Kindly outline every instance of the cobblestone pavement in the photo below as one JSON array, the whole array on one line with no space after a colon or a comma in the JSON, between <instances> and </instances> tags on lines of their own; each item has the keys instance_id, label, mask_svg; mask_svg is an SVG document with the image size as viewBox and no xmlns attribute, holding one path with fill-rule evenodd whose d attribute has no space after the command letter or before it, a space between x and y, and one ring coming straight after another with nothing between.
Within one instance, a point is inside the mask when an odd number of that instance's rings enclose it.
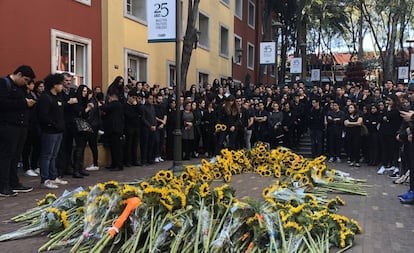
<instances>
[{"instance_id":1,"label":"cobblestone pavement","mask_svg":"<svg viewBox=\"0 0 414 253\"><path fill-rule=\"evenodd\" d=\"M363 228L363 233L356 236L353 248L346 252L361 253L369 253L414 252L414 205L401 205L396 195L408 191L408 185L394 185L388 176L376 174L377 167L363 166L359 168L351 168L345 163L328 164L342 171L350 172L352 177L362 179L367 179L371 187L367 189L369 193L368 197L348 195L341 195L346 201L346 206L342 207L339 212L357 220ZM39 199L43 198L46 193L52 192L59 196L65 189L72 190L79 186L84 187L109 180L128 181L139 178L143 178L151 176L159 170L171 167L172 163L167 161L153 166L137 167L131 167L119 172L110 172L104 169L93 171L89 177L82 179L75 179L69 176L65 179L70 180L68 185L55 190L41 189L38 178L24 176L20 177L24 185L33 186L34 190L29 193L23 193L11 198L0 198L0 234L12 231L20 227L14 223L5 223L10 218L34 206ZM231 183L236 189L236 196L241 197L260 198L263 187L270 185L275 180L271 178L264 178L254 174L235 175ZM30 238L0 243L0 252L23 253L37 252L38 247L48 240L44 235ZM196 163L199 161L194 159L188 163Z\"/></svg>"}]
</instances>

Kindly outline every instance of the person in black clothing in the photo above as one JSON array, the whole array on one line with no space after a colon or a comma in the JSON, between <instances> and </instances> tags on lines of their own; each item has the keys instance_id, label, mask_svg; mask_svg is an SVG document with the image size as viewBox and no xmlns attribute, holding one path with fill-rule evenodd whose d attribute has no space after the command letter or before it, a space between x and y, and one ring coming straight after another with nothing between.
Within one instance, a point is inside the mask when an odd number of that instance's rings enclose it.
<instances>
[{"instance_id":1,"label":"person in black clothing","mask_svg":"<svg viewBox=\"0 0 414 253\"><path fill-rule=\"evenodd\" d=\"M316 98L311 99L312 107L308 116L308 120L310 132L311 144L311 152L313 158L317 157L323 154L324 142L324 131L325 127L324 123L325 115L323 108L320 105L320 99Z\"/></svg>"},{"instance_id":2,"label":"person in black clothing","mask_svg":"<svg viewBox=\"0 0 414 253\"><path fill-rule=\"evenodd\" d=\"M377 104L371 104L369 110L368 114L363 117L364 123L364 124L367 128L368 132L368 152L367 161L368 165L372 166L376 166L379 164L380 160L380 146L378 130L379 118L378 109L376 105Z\"/></svg>"},{"instance_id":3,"label":"person in black clothing","mask_svg":"<svg viewBox=\"0 0 414 253\"><path fill-rule=\"evenodd\" d=\"M167 117L166 128L166 133L167 137L166 141L167 153L167 160L173 160L174 158L174 137L173 133L176 126L175 127L176 121L176 102L175 98L171 96L168 101Z\"/></svg>"},{"instance_id":4,"label":"person in black clothing","mask_svg":"<svg viewBox=\"0 0 414 253\"><path fill-rule=\"evenodd\" d=\"M82 131L84 132L75 131L74 136L75 140L74 159L74 163L73 178L83 178L83 176L89 176L89 174L83 170L84 164L84 153L87 141L95 133L91 132ZM81 118L85 120L89 123L88 118L89 120L89 114L92 110L94 108L94 104L90 102L90 99L92 94L86 85L80 85L76 92L76 97L78 102L75 106L75 111L77 118Z\"/></svg>"},{"instance_id":5,"label":"person in black clothing","mask_svg":"<svg viewBox=\"0 0 414 253\"><path fill-rule=\"evenodd\" d=\"M107 168L112 171L118 171L123 170L123 142L124 138L123 134L125 121L124 118L123 105L118 99L118 95L114 94L108 95L108 103L105 103L102 109L105 115L104 130L107 136L110 147L112 161L111 166Z\"/></svg>"},{"instance_id":6,"label":"person in black clothing","mask_svg":"<svg viewBox=\"0 0 414 253\"><path fill-rule=\"evenodd\" d=\"M194 126L193 124L194 132L194 140L192 150L193 151L191 155L196 158L199 156L200 144L200 139L202 139L200 126L201 124L202 113L197 101L193 101L191 104L191 110L193 114L194 118Z\"/></svg>"},{"instance_id":7,"label":"person in black clothing","mask_svg":"<svg viewBox=\"0 0 414 253\"><path fill-rule=\"evenodd\" d=\"M290 108L290 104L289 102L285 102L283 105L283 119L282 123L284 134L284 136L283 143L285 147L292 148L293 146L293 136L292 131L294 120L294 116Z\"/></svg>"},{"instance_id":8,"label":"person in black clothing","mask_svg":"<svg viewBox=\"0 0 414 253\"><path fill-rule=\"evenodd\" d=\"M155 133L157 124L155 110L153 103L154 101L153 95L149 94L146 94L145 103L142 107L142 115L141 138L141 162L143 165L148 164L153 164L155 161Z\"/></svg>"},{"instance_id":9,"label":"person in black clothing","mask_svg":"<svg viewBox=\"0 0 414 253\"><path fill-rule=\"evenodd\" d=\"M37 112L36 108L36 104L29 109L29 124L27 136L22 153L22 158L23 168L25 172L25 175L30 176L38 176L38 174L35 170L40 167L38 167L38 162L40 154L40 130L37 118L36 112ZM35 90L36 85L34 81L31 81L27 86L26 94L26 98L36 100L38 100Z\"/></svg>"},{"instance_id":10,"label":"person in black clothing","mask_svg":"<svg viewBox=\"0 0 414 253\"><path fill-rule=\"evenodd\" d=\"M201 133L204 144L205 152L206 157L210 157L214 154L216 142L215 129L216 122L217 120L216 113L214 109L214 103L212 102L207 102L206 100L206 108L203 112L201 120Z\"/></svg>"},{"instance_id":11,"label":"person in black clothing","mask_svg":"<svg viewBox=\"0 0 414 253\"><path fill-rule=\"evenodd\" d=\"M78 101L76 97L76 86L72 84L72 78L71 74L67 73L63 73L64 79L63 88L63 92L60 93L63 99L65 123L65 127L63 135L63 139L61 143L59 152L58 157L56 160L56 168L57 166L59 176L62 177L65 175L73 175L73 144L75 132L75 128L74 119L76 116L75 108Z\"/></svg>"},{"instance_id":12,"label":"person in black clothing","mask_svg":"<svg viewBox=\"0 0 414 253\"><path fill-rule=\"evenodd\" d=\"M163 150L165 134L165 129L167 121L167 111L164 103L163 102L163 96L159 92L156 99L156 104L154 105L156 117L157 124L157 128L155 132L155 162L162 162L164 161L162 157L163 155Z\"/></svg>"},{"instance_id":13,"label":"person in black clothing","mask_svg":"<svg viewBox=\"0 0 414 253\"><path fill-rule=\"evenodd\" d=\"M330 157L329 162L335 162L333 161L341 162L340 155L341 157L342 143L342 135L344 124L345 116L346 116L344 111L340 110L339 103L336 101L332 101L332 109L327 112L325 120L325 124L327 129L328 153Z\"/></svg>"},{"instance_id":14,"label":"person in black clothing","mask_svg":"<svg viewBox=\"0 0 414 253\"><path fill-rule=\"evenodd\" d=\"M363 123L363 117L359 114L357 105L352 103L348 107L348 113L344 121L345 131L345 137L347 148L347 154L350 161L349 165L351 166L360 167L359 160L360 160L361 144L361 126Z\"/></svg>"},{"instance_id":15,"label":"person in black clothing","mask_svg":"<svg viewBox=\"0 0 414 253\"><path fill-rule=\"evenodd\" d=\"M22 65L15 70L12 74L4 78L0 78L0 196L5 197L14 196L19 192L28 192L33 189L30 187L26 187L21 184L17 175L17 166L18 160L22 152L26 137L29 120L29 108L33 107L36 101L32 99L26 98L25 93L26 85L35 78L35 74L30 66Z\"/></svg>"},{"instance_id":16,"label":"person in black clothing","mask_svg":"<svg viewBox=\"0 0 414 253\"><path fill-rule=\"evenodd\" d=\"M117 76L113 81L108 87L107 92L107 101L110 95L116 95L121 103L125 103L126 101L124 91L124 78L121 76Z\"/></svg>"},{"instance_id":17,"label":"person in black clothing","mask_svg":"<svg viewBox=\"0 0 414 253\"><path fill-rule=\"evenodd\" d=\"M93 133L91 135L87 135L87 141L92 153L93 163L86 168L87 171L99 170L98 161L98 155L99 157L98 148L98 132L102 126L101 113L101 109L103 105L99 97L103 97L103 95L99 93L95 93L88 89L88 95L90 98L89 102L92 108L88 114L88 121L93 129Z\"/></svg>"},{"instance_id":18,"label":"person in black clothing","mask_svg":"<svg viewBox=\"0 0 414 253\"><path fill-rule=\"evenodd\" d=\"M141 105L138 104L137 99L137 95L136 90L131 90L128 94L127 103L124 104L125 129L125 146L124 165L129 166L133 165L136 166L140 166L141 164L138 159L137 155L138 145L140 137L141 117L142 117L141 112Z\"/></svg>"},{"instance_id":19,"label":"person in black clothing","mask_svg":"<svg viewBox=\"0 0 414 253\"><path fill-rule=\"evenodd\" d=\"M218 107L218 122L226 126L226 130L218 132L218 139L216 147L215 154L219 154L224 147L224 141L228 135L228 148L231 150L235 149L236 145L237 132L237 128L240 127L240 122L239 117L240 109L235 102L235 96L231 95L225 99L225 105ZM264 105L263 108L264 110Z\"/></svg>"},{"instance_id":20,"label":"person in black clothing","mask_svg":"<svg viewBox=\"0 0 414 253\"><path fill-rule=\"evenodd\" d=\"M58 188L58 184L66 185L68 182L58 178L58 172L56 166L56 160L59 152L65 126L64 111L64 102L60 94L63 88L64 79L64 75L60 74L50 74L45 79L46 92L41 95L37 108L38 110L38 117L41 130L41 145L40 166L41 186L51 189Z\"/></svg>"}]
</instances>

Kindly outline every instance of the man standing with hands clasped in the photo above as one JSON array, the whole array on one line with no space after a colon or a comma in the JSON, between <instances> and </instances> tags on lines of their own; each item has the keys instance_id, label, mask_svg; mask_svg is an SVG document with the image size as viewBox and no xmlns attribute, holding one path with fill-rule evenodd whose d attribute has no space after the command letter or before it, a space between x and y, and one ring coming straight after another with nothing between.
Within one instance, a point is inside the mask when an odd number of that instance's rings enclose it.
<instances>
[{"instance_id":1,"label":"man standing with hands clasped","mask_svg":"<svg viewBox=\"0 0 414 253\"><path fill-rule=\"evenodd\" d=\"M17 166L18 160L22 152L27 135L29 119L29 109L35 104L35 100L25 98L25 91L26 85L35 78L34 72L30 66L22 65L16 69L13 73L6 77L0 79L0 197L16 196L20 192L28 192L32 191L33 187L26 187L21 184L17 175Z\"/></svg>"}]
</instances>

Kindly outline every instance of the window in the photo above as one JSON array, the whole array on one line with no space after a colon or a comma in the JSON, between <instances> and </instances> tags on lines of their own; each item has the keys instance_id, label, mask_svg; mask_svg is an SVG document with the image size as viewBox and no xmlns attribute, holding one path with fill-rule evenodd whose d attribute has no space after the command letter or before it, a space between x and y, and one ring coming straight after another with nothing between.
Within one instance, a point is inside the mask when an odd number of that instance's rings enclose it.
<instances>
[{"instance_id":1,"label":"window","mask_svg":"<svg viewBox=\"0 0 414 253\"><path fill-rule=\"evenodd\" d=\"M203 88L204 86L204 84L209 83L209 75L207 73L199 72L198 77L198 84L200 84Z\"/></svg>"},{"instance_id":2,"label":"window","mask_svg":"<svg viewBox=\"0 0 414 253\"><path fill-rule=\"evenodd\" d=\"M242 19L243 13L243 0L235 0L235 16L236 16L240 19Z\"/></svg>"},{"instance_id":3,"label":"window","mask_svg":"<svg viewBox=\"0 0 414 253\"><path fill-rule=\"evenodd\" d=\"M146 11L146 2L148 1L142 0L125 0L125 16L126 16L137 21L144 22L148 21L147 20Z\"/></svg>"},{"instance_id":4,"label":"window","mask_svg":"<svg viewBox=\"0 0 414 253\"><path fill-rule=\"evenodd\" d=\"M248 7L248 25L252 27L253 29L255 26L255 5L250 1L249 0Z\"/></svg>"},{"instance_id":5,"label":"window","mask_svg":"<svg viewBox=\"0 0 414 253\"><path fill-rule=\"evenodd\" d=\"M74 0L77 2L87 5L91 6L91 0Z\"/></svg>"},{"instance_id":6,"label":"window","mask_svg":"<svg viewBox=\"0 0 414 253\"><path fill-rule=\"evenodd\" d=\"M239 51L242 49L242 42L241 37L237 36L235 36L234 39L234 63L238 63L236 64L241 65L241 55L243 53Z\"/></svg>"},{"instance_id":7,"label":"window","mask_svg":"<svg viewBox=\"0 0 414 253\"><path fill-rule=\"evenodd\" d=\"M168 87L175 87L176 83L175 81L176 79L176 70L175 65L169 64L169 74L168 81L169 79Z\"/></svg>"},{"instance_id":8,"label":"window","mask_svg":"<svg viewBox=\"0 0 414 253\"><path fill-rule=\"evenodd\" d=\"M220 0L224 5L229 6L230 4L230 0Z\"/></svg>"},{"instance_id":9,"label":"window","mask_svg":"<svg viewBox=\"0 0 414 253\"><path fill-rule=\"evenodd\" d=\"M91 78L91 40L86 38L59 31L53 29L51 30L52 46L52 60L51 58L52 66L52 72L62 73L63 72L68 72L74 77L74 81L76 85L85 84L90 86L92 81Z\"/></svg>"},{"instance_id":10,"label":"window","mask_svg":"<svg viewBox=\"0 0 414 253\"><path fill-rule=\"evenodd\" d=\"M220 26L220 55L228 57L229 53L229 31L226 27L222 26Z\"/></svg>"},{"instance_id":11,"label":"window","mask_svg":"<svg viewBox=\"0 0 414 253\"><path fill-rule=\"evenodd\" d=\"M250 43L248 43L247 48L248 46L247 51L248 49L247 56L247 67L252 70L254 69L254 46Z\"/></svg>"},{"instance_id":12,"label":"window","mask_svg":"<svg viewBox=\"0 0 414 253\"><path fill-rule=\"evenodd\" d=\"M208 48L210 47L209 40L209 17L208 17L202 13L199 13L199 28L198 28L200 33L199 36L199 42L198 42L201 47L209 49Z\"/></svg>"},{"instance_id":13,"label":"window","mask_svg":"<svg viewBox=\"0 0 414 253\"><path fill-rule=\"evenodd\" d=\"M135 78L135 80L140 81L148 81L147 70L147 58L141 56L128 53L127 58L128 64L128 68L131 72L131 76Z\"/></svg>"}]
</instances>

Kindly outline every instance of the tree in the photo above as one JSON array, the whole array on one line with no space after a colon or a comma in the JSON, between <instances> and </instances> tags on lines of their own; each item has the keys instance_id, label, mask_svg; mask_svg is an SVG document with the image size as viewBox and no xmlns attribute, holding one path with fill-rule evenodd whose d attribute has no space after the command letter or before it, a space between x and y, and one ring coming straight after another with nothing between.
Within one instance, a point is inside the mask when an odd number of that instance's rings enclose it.
<instances>
[{"instance_id":1,"label":"tree","mask_svg":"<svg viewBox=\"0 0 414 253\"><path fill-rule=\"evenodd\" d=\"M182 53L181 70L181 88L185 89L187 81L187 76L193 49L194 44L197 43L197 33L198 31L196 27L196 23L198 16L199 6L200 0L188 0L188 10L187 23L185 35L183 41ZM178 5L177 8L181 8Z\"/></svg>"}]
</instances>

